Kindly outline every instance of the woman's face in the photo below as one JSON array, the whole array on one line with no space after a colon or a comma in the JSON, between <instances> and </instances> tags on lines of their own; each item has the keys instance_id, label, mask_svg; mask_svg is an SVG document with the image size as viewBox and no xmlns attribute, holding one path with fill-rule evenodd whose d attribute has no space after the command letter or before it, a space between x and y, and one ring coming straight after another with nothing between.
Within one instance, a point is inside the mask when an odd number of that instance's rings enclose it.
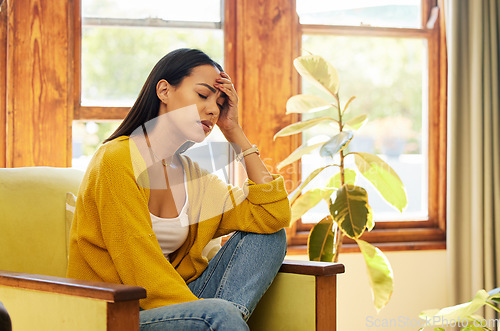
<instances>
[{"instance_id":1,"label":"woman's face","mask_svg":"<svg viewBox=\"0 0 500 331\"><path fill-rule=\"evenodd\" d=\"M202 65L192 69L191 75L185 77L181 83L175 88L163 79L157 85L157 94L161 101L159 111L159 115L166 115L169 121L173 121L181 134L188 140L196 142L201 142L211 131L218 119L226 97L223 93L214 87L217 78L220 78L220 71L212 65Z\"/></svg>"}]
</instances>

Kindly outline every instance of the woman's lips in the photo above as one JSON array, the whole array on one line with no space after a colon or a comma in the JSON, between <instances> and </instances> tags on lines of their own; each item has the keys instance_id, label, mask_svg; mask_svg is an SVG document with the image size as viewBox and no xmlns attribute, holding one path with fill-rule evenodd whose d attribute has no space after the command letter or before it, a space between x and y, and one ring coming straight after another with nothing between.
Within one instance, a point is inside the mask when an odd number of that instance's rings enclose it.
<instances>
[{"instance_id":1,"label":"woman's lips","mask_svg":"<svg viewBox=\"0 0 500 331\"><path fill-rule=\"evenodd\" d=\"M205 133L209 133L211 131L212 127L212 122L208 120L204 120L200 122L202 125L203 129Z\"/></svg>"}]
</instances>

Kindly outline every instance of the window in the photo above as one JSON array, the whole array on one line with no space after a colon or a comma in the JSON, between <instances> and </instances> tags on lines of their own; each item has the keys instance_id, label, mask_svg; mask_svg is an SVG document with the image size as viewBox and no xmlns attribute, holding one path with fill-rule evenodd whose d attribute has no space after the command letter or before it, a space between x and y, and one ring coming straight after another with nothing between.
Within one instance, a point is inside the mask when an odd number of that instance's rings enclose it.
<instances>
[{"instance_id":1,"label":"window","mask_svg":"<svg viewBox=\"0 0 500 331\"><path fill-rule=\"evenodd\" d=\"M358 184L367 189L370 205L373 209L376 226L375 230L364 235L363 239L394 249L400 249L403 242L412 247L444 248L445 196L446 170L444 137L446 133L445 108L445 78L446 66L441 27L437 17L441 14L434 0L387 0L317 1L296 0L296 6L301 34L299 41L303 54L313 53L323 56L337 68L340 78L340 92L341 104L345 104L351 96L358 96L350 105L348 111L352 117L365 112L369 117L367 124L357 132L349 147L354 151L363 151L377 154L393 167L405 185L408 198L408 206L402 214L385 203L369 183L359 180ZM306 245L307 235L313 224L328 214L327 204L320 204L305 215L297 224L291 241L293 245ZM304 178L325 161L314 153L302 158L301 173ZM302 93L318 93L315 87L302 81ZM323 172L323 176L314 180L309 187L317 182L325 182L333 173ZM302 115L308 118L326 116L322 112ZM302 135L302 141L312 143L310 134L306 132ZM315 127L315 133L328 128Z\"/></svg>"},{"instance_id":2,"label":"window","mask_svg":"<svg viewBox=\"0 0 500 331\"><path fill-rule=\"evenodd\" d=\"M204 51L216 61L220 63L224 63L224 42L222 4L222 0L190 0L173 3L160 0L145 0L140 2L128 0L81 0L80 6L76 6L78 12L76 26L77 33L81 38L76 37L75 62L75 101L76 107L73 124L73 167L85 169L98 146L115 130L132 105L154 64L169 51L183 47L198 48ZM210 141L221 141L223 138L217 127L210 136Z\"/></svg>"},{"instance_id":3,"label":"window","mask_svg":"<svg viewBox=\"0 0 500 331\"><path fill-rule=\"evenodd\" d=\"M76 6L76 29L75 62L74 160L73 165L84 154L89 158L100 143L125 115L154 63L170 49L187 46L200 48L219 61L225 60L225 69L231 74L240 98L241 121L246 134L252 142L258 145L271 168L302 143L297 139L280 138L279 143L271 141L274 133L294 120L284 116L284 106L289 96L299 92L297 77L293 76L291 60L301 54L296 50L303 49L327 57L340 72L342 103L353 94L357 96L350 111L354 114L370 106L369 123L353 142L357 149L367 148L387 159L405 181L404 172L409 171L420 179L405 183L411 200L405 215L397 214L381 203L376 228L362 238L380 245L386 249L423 248L444 248L446 169L446 54L444 36L443 12L437 8L437 0L376 0L368 1L310 0L276 0L261 2L227 0L211 1L192 0L174 4L175 8L166 9L170 2L146 0L139 3L114 0L80 0L82 4ZM289 230L289 253L303 253L309 231L317 217L310 215ZM392 125L396 121L404 142L391 138L396 148L390 152L381 133L383 125ZM292 189L300 175L307 176L310 166L306 162L285 175L288 189ZM306 91L312 88L304 83L301 90ZM371 114L372 102L377 104ZM296 20L294 7L300 20ZM377 201L369 201L375 207ZM372 200L377 194L370 194Z\"/></svg>"}]
</instances>

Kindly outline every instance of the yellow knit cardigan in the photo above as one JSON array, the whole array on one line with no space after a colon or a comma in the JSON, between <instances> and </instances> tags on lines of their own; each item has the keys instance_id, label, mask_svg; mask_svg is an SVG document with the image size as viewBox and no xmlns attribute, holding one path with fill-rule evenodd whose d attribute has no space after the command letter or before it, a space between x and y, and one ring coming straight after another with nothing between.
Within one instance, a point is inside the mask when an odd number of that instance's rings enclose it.
<instances>
[{"instance_id":1,"label":"yellow knit cardigan","mask_svg":"<svg viewBox=\"0 0 500 331\"><path fill-rule=\"evenodd\" d=\"M215 176L203 170L187 157L182 156L181 161L186 172L190 221L188 238L180 248L170 256L171 263L164 257L153 230L148 206L149 196L147 178L137 178L138 170L145 167L144 160L137 155L128 137L122 136L101 146L94 156L80 186L70 236L69 260L67 277L71 278L140 286L147 290L147 298L140 301L141 308L149 309L172 304L198 300L186 284L200 276L209 263L200 253L210 240L238 230L259 233L273 233L289 225L291 213L283 178L274 174L273 182L257 185L248 179L242 189L228 185Z\"/></svg>"}]
</instances>

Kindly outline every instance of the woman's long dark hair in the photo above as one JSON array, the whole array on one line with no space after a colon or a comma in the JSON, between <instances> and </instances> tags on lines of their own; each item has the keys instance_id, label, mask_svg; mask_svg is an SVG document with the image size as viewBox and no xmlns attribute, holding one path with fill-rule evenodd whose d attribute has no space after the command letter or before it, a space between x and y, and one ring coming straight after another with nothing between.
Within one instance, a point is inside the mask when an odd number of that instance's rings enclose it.
<instances>
[{"instance_id":1,"label":"woman's long dark hair","mask_svg":"<svg viewBox=\"0 0 500 331\"><path fill-rule=\"evenodd\" d=\"M193 68L202 65L212 65L222 72L223 68L202 51L195 49L182 48L173 51L164 56L153 68L140 92L139 96L123 121L112 135L103 142L105 143L123 135L130 136L135 129L152 119L158 116L160 101L157 95L156 90L157 83L163 78L171 85L175 87L182 83L183 79L191 74Z\"/></svg>"}]
</instances>

